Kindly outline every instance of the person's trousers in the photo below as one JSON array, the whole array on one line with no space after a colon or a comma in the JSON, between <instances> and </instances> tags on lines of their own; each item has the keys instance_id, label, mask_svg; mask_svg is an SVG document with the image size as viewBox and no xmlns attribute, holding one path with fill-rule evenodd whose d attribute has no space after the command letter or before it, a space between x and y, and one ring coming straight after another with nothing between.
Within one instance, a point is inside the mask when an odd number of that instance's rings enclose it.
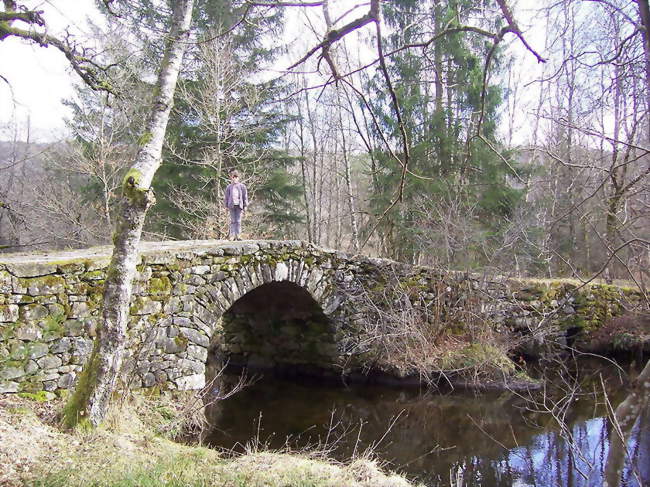
<instances>
[{"instance_id":1,"label":"person's trousers","mask_svg":"<svg viewBox=\"0 0 650 487\"><path fill-rule=\"evenodd\" d=\"M241 227L242 207L236 206L229 209L230 213L230 225L229 232L230 236L236 237L240 235L241 231Z\"/></svg>"}]
</instances>

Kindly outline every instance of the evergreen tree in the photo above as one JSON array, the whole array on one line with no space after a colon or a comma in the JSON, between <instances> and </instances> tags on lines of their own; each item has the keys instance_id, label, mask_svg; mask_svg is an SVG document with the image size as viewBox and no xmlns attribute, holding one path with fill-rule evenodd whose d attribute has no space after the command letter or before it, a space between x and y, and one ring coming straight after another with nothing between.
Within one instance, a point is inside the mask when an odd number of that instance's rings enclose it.
<instances>
[{"instance_id":1,"label":"evergreen tree","mask_svg":"<svg viewBox=\"0 0 650 487\"><path fill-rule=\"evenodd\" d=\"M418 261L426 253L430 262L441 259L440 248L446 247L445 264L470 265L479 260L486 240L497 239L503 223L513 213L521 194L508 183L508 167L483 141L475 137L479 129L482 136L492 144L496 144L495 135L501 92L497 86L483 87L484 61L490 48L484 37L470 32L454 32L442 35L434 41L424 57L406 49L388 58L388 68L394 83L409 143L410 161L402 204L395 206L383 220L380 229L384 234L384 252L396 259ZM484 4L462 0L434 1L396 0L384 3L384 17L391 30L386 40L387 50L429 39L456 25L482 22L487 30L497 30L499 18L486 18ZM378 214L389 205L401 176L401 169L386 151L380 150L374 157L378 164L378 172L374 178L376 186L371 205ZM378 88L383 84L378 74L370 81L372 91L379 94L376 104L383 131L398 140L398 127L392 113L389 96ZM460 203L472 214L463 224L473 228L474 241L458 242L444 221L452 219ZM431 239L431 230L437 236Z\"/></svg>"},{"instance_id":2,"label":"evergreen tree","mask_svg":"<svg viewBox=\"0 0 650 487\"><path fill-rule=\"evenodd\" d=\"M245 232L261 236L286 236L286 224L302 221L297 203L301 194L300 188L288 170L295 161L279 148L278 140L287 120L276 100L283 97L285 88L280 81L262 79L259 73L260 67L271 62L278 55L278 49L268 47L268 35L278 36L282 28L282 9L272 9L255 13L258 17L237 25L244 8L228 0L204 0L195 11L199 17L195 21L198 43L192 48L190 67L180 81L168 133L168 145L155 186L158 200L150 228L177 238L198 237L223 237L227 231L227 213L223 207L223 190L228 181L228 172L236 167L243 175L243 181L248 185L254 216L246 222Z\"/></svg>"}]
</instances>

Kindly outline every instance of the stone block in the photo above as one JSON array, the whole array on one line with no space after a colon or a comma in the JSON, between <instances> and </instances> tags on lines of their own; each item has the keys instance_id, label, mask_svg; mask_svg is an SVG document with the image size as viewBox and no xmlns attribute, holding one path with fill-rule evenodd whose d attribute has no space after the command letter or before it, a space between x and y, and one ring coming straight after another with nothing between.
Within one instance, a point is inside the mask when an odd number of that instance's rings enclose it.
<instances>
[{"instance_id":1,"label":"stone block","mask_svg":"<svg viewBox=\"0 0 650 487\"><path fill-rule=\"evenodd\" d=\"M42 376L42 380L45 381L58 381L60 375L57 370L53 370L49 369L51 370L44 371L44 375Z\"/></svg>"},{"instance_id":2,"label":"stone block","mask_svg":"<svg viewBox=\"0 0 650 487\"><path fill-rule=\"evenodd\" d=\"M178 365L185 373L190 372L196 374L205 374L205 365L203 362L199 362L195 360L185 359L181 359L178 361Z\"/></svg>"},{"instance_id":3,"label":"stone block","mask_svg":"<svg viewBox=\"0 0 650 487\"><path fill-rule=\"evenodd\" d=\"M37 359L44 356L48 354L49 350L48 344L42 343L33 343L28 346L29 351L28 354L29 358L33 359Z\"/></svg>"},{"instance_id":4,"label":"stone block","mask_svg":"<svg viewBox=\"0 0 650 487\"><path fill-rule=\"evenodd\" d=\"M289 269L287 265L283 262L277 262L274 271L274 277L276 281L283 281L288 279L289 273Z\"/></svg>"},{"instance_id":5,"label":"stone block","mask_svg":"<svg viewBox=\"0 0 650 487\"><path fill-rule=\"evenodd\" d=\"M12 277L8 272L4 271L0 271L0 294L4 295L8 295L13 292Z\"/></svg>"},{"instance_id":6,"label":"stone block","mask_svg":"<svg viewBox=\"0 0 650 487\"><path fill-rule=\"evenodd\" d=\"M188 359L192 359L204 362L207 360L208 353L207 349L201 346L193 345L188 345L187 350L187 355Z\"/></svg>"},{"instance_id":7,"label":"stone block","mask_svg":"<svg viewBox=\"0 0 650 487\"><path fill-rule=\"evenodd\" d=\"M150 372L145 374L142 378L142 386L145 387L153 387L156 383L156 376L152 373Z\"/></svg>"},{"instance_id":8,"label":"stone block","mask_svg":"<svg viewBox=\"0 0 650 487\"><path fill-rule=\"evenodd\" d=\"M209 338L204 334L194 329L188 328L180 328L179 331L181 335L187 338L190 342L206 347L209 345Z\"/></svg>"},{"instance_id":9,"label":"stone block","mask_svg":"<svg viewBox=\"0 0 650 487\"><path fill-rule=\"evenodd\" d=\"M198 287L202 286L206 284L206 280L204 278L197 275L191 275L185 279L184 282L188 287L187 286L186 292L190 292L189 291L192 286L194 287Z\"/></svg>"},{"instance_id":10,"label":"stone block","mask_svg":"<svg viewBox=\"0 0 650 487\"><path fill-rule=\"evenodd\" d=\"M75 355L85 358L85 357L89 356L92 351L93 347L93 340L78 337L72 339L74 354Z\"/></svg>"},{"instance_id":11,"label":"stone block","mask_svg":"<svg viewBox=\"0 0 650 487\"><path fill-rule=\"evenodd\" d=\"M28 294L32 296L41 296L59 294L65 291L65 279L61 276L45 276L47 277L26 279L23 283L24 286L27 286Z\"/></svg>"},{"instance_id":12,"label":"stone block","mask_svg":"<svg viewBox=\"0 0 650 487\"><path fill-rule=\"evenodd\" d=\"M187 341L179 337L172 338L167 338L160 342L165 353L174 354L179 353L186 350L187 346Z\"/></svg>"},{"instance_id":13,"label":"stone block","mask_svg":"<svg viewBox=\"0 0 650 487\"><path fill-rule=\"evenodd\" d=\"M64 353L69 351L72 347L72 342L70 338L66 337L56 340L50 347L50 353Z\"/></svg>"},{"instance_id":14,"label":"stone block","mask_svg":"<svg viewBox=\"0 0 650 487\"><path fill-rule=\"evenodd\" d=\"M21 340L30 341L34 341L38 340L42 338L42 330L34 324L26 324L17 328L14 335L17 339Z\"/></svg>"},{"instance_id":15,"label":"stone block","mask_svg":"<svg viewBox=\"0 0 650 487\"><path fill-rule=\"evenodd\" d=\"M163 306L163 310L164 314L169 315L176 313L182 309L182 304L180 298L176 297L172 297L165 302Z\"/></svg>"},{"instance_id":16,"label":"stone block","mask_svg":"<svg viewBox=\"0 0 650 487\"><path fill-rule=\"evenodd\" d=\"M59 273L70 275L71 274L78 274L84 272L86 268L84 262L79 262L72 261L65 263L60 263L56 266Z\"/></svg>"},{"instance_id":17,"label":"stone block","mask_svg":"<svg viewBox=\"0 0 650 487\"><path fill-rule=\"evenodd\" d=\"M171 369L166 369L166 374L169 380L173 380L177 379L182 376L183 376L183 373L181 373L180 369L176 368L169 368Z\"/></svg>"},{"instance_id":18,"label":"stone block","mask_svg":"<svg viewBox=\"0 0 650 487\"><path fill-rule=\"evenodd\" d=\"M215 271L212 275L209 280L210 283L219 282L220 282L227 278L227 274L220 270L217 270L221 267L217 266L212 266L215 267Z\"/></svg>"},{"instance_id":19,"label":"stone block","mask_svg":"<svg viewBox=\"0 0 650 487\"><path fill-rule=\"evenodd\" d=\"M27 375L33 374L39 370L39 367L36 361L32 360L30 360L25 366L25 371Z\"/></svg>"},{"instance_id":20,"label":"stone block","mask_svg":"<svg viewBox=\"0 0 650 487\"><path fill-rule=\"evenodd\" d=\"M165 265L173 263L175 259L174 255L169 253L154 253L143 256L143 260L148 264L157 265Z\"/></svg>"},{"instance_id":21,"label":"stone block","mask_svg":"<svg viewBox=\"0 0 650 487\"><path fill-rule=\"evenodd\" d=\"M63 324L65 336L70 337L76 337L80 336L84 334L84 325L82 321L74 319L69 319L71 320L66 320Z\"/></svg>"},{"instance_id":22,"label":"stone block","mask_svg":"<svg viewBox=\"0 0 650 487\"><path fill-rule=\"evenodd\" d=\"M195 300L193 296L182 296L181 300L183 304L183 312L190 313L194 312L195 304Z\"/></svg>"},{"instance_id":23,"label":"stone block","mask_svg":"<svg viewBox=\"0 0 650 487\"><path fill-rule=\"evenodd\" d=\"M205 385L205 374L196 374L178 378L175 382L178 389L183 390L195 390L203 388Z\"/></svg>"},{"instance_id":24,"label":"stone block","mask_svg":"<svg viewBox=\"0 0 650 487\"><path fill-rule=\"evenodd\" d=\"M72 309L70 315L71 318L85 318L91 316L91 311L89 306L87 302L76 302L72 304Z\"/></svg>"},{"instance_id":25,"label":"stone block","mask_svg":"<svg viewBox=\"0 0 650 487\"><path fill-rule=\"evenodd\" d=\"M0 381L0 394L9 393L14 393L18 392L19 388L19 384L15 382L7 381L8 382Z\"/></svg>"},{"instance_id":26,"label":"stone block","mask_svg":"<svg viewBox=\"0 0 650 487\"><path fill-rule=\"evenodd\" d=\"M163 307L161 302L152 300L142 297L137 297L134 301L130 308L131 312L131 315L139 315L156 314L161 312Z\"/></svg>"},{"instance_id":27,"label":"stone block","mask_svg":"<svg viewBox=\"0 0 650 487\"><path fill-rule=\"evenodd\" d=\"M162 295L167 295L171 294L172 289L172 285L168 277L152 277L147 284L147 290L149 294L153 296Z\"/></svg>"},{"instance_id":28,"label":"stone block","mask_svg":"<svg viewBox=\"0 0 650 487\"><path fill-rule=\"evenodd\" d=\"M193 266L186 270L187 273L192 274L201 275L208 274L211 270L210 266L206 265L199 265L197 266Z\"/></svg>"},{"instance_id":29,"label":"stone block","mask_svg":"<svg viewBox=\"0 0 650 487\"><path fill-rule=\"evenodd\" d=\"M0 370L0 380L5 380L5 381L22 377L26 375L26 373L23 367L8 366L10 367L5 367Z\"/></svg>"},{"instance_id":30,"label":"stone block","mask_svg":"<svg viewBox=\"0 0 650 487\"><path fill-rule=\"evenodd\" d=\"M45 306L38 304L28 304L30 305L21 306L20 313L22 320L27 322L32 321L37 321L43 319L48 316L49 312Z\"/></svg>"},{"instance_id":31,"label":"stone block","mask_svg":"<svg viewBox=\"0 0 650 487\"><path fill-rule=\"evenodd\" d=\"M264 283L268 283L272 282L273 278L271 269L269 265L267 264L263 264L260 266L261 276L262 274L262 279Z\"/></svg>"},{"instance_id":32,"label":"stone block","mask_svg":"<svg viewBox=\"0 0 650 487\"><path fill-rule=\"evenodd\" d=\"M147 283L145 282L138 281L134 281L132 289L132 295L137 296L147 295L148 294L148 290Z\"/></svg>"},{"instance_id":33,"label":"stone block","mask_svg":"<svg viewBox=\"0 0 650 487\"><path fill-rule=\"evenodd\" d=\"M27 292L27 287L22 284L22 279L16 278L17 277L12 277L12 286L13 292L14 294L25 295Z\"/></svg>"},{"instance_id":34,"label":"stone block","mask_svg":"<svg viewBox=\"0 0 650 487\"><path fill-rule=\"evenodd\" d=\"M54 264L44 263L19 263L15 264L7 264L7 270L15 276L20 278L45 276L56 273L58 267Z\"/></svg>"},{"instance_id":35,"label":"stone block","mask_svg":"<svg viewBox=\"0 0 650 487\"><path fill-rule=\"evenodd\" d=\"M58 380L57 383L58 388L64 389L68 389L72 387L73 387L76 378L76 374L70 373L66 373L68 374L61 375Z\"/></svg>"},{"instance_id":36,"label":"stone block","mask_svg":"<svg viewBox=\"0 0 650 487\"><path fill-rule=\"evenodd\" d=\"M190 318L184 317L174 317L173 320L174 325L178 326L187 327L191 327L192 325L192 321Z\"/></svg>"},{"instance_id":37,"label":"stone block","mask_svg":"<svg viewBox=\"0 0 650 487\"><path fill-rule=\"evenodd\" d=\"M148 266L143 268L135 274L134 279L135 281L146 282L150 280L151 278L153 270Z\"/></svg>"},{"instance_id":38,"label":"stone block","mask_svg":"<svg viewBox=\"0 0 650 487\"><path fill-rule=\"evenodd\" d=\"M37 363L40 368L45 370L50 369L54 369L60 367L62 364L62 360L58 356L54 355L47 355L37 360Z\"/></svg>"}]
</instances>

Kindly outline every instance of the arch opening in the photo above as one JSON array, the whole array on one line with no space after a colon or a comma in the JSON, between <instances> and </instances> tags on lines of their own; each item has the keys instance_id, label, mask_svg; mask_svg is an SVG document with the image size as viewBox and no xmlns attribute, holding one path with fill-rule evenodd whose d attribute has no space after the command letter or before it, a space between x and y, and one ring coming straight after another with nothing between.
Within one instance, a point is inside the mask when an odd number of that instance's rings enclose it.
<instances>
[{"instance_id":1,"label":"arch opening","mask_svg":"<svg viewBox=\"0 0 650 487\"><path fill-rule=\"evenodd\" d=\"M222 315L222 327L221 354L231 366L255 369L273 369L284 374L309 375L317 374L333 369L338 357L338 350L331 321L325 314L319 304L307 290L290 281L280 281L263 284L240 298Z\"/></svg>"}]
</instances>

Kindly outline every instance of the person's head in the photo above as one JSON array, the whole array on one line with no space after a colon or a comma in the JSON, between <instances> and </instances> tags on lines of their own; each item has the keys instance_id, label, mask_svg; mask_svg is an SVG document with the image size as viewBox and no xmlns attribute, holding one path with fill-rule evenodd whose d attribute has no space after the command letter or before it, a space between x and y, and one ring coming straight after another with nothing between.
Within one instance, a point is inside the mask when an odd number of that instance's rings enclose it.
<instances>
[{"instance_id":1,"label":"person's head","mask_svg":"<svg viewBox=\"0 0 650 487\"><path fill-rule=\"evenodd\" d=\"M232 181L238 181L239 177L239 172L236 170L232 170L230 173L230 177Z\"/></svg>"}]
</instances>

